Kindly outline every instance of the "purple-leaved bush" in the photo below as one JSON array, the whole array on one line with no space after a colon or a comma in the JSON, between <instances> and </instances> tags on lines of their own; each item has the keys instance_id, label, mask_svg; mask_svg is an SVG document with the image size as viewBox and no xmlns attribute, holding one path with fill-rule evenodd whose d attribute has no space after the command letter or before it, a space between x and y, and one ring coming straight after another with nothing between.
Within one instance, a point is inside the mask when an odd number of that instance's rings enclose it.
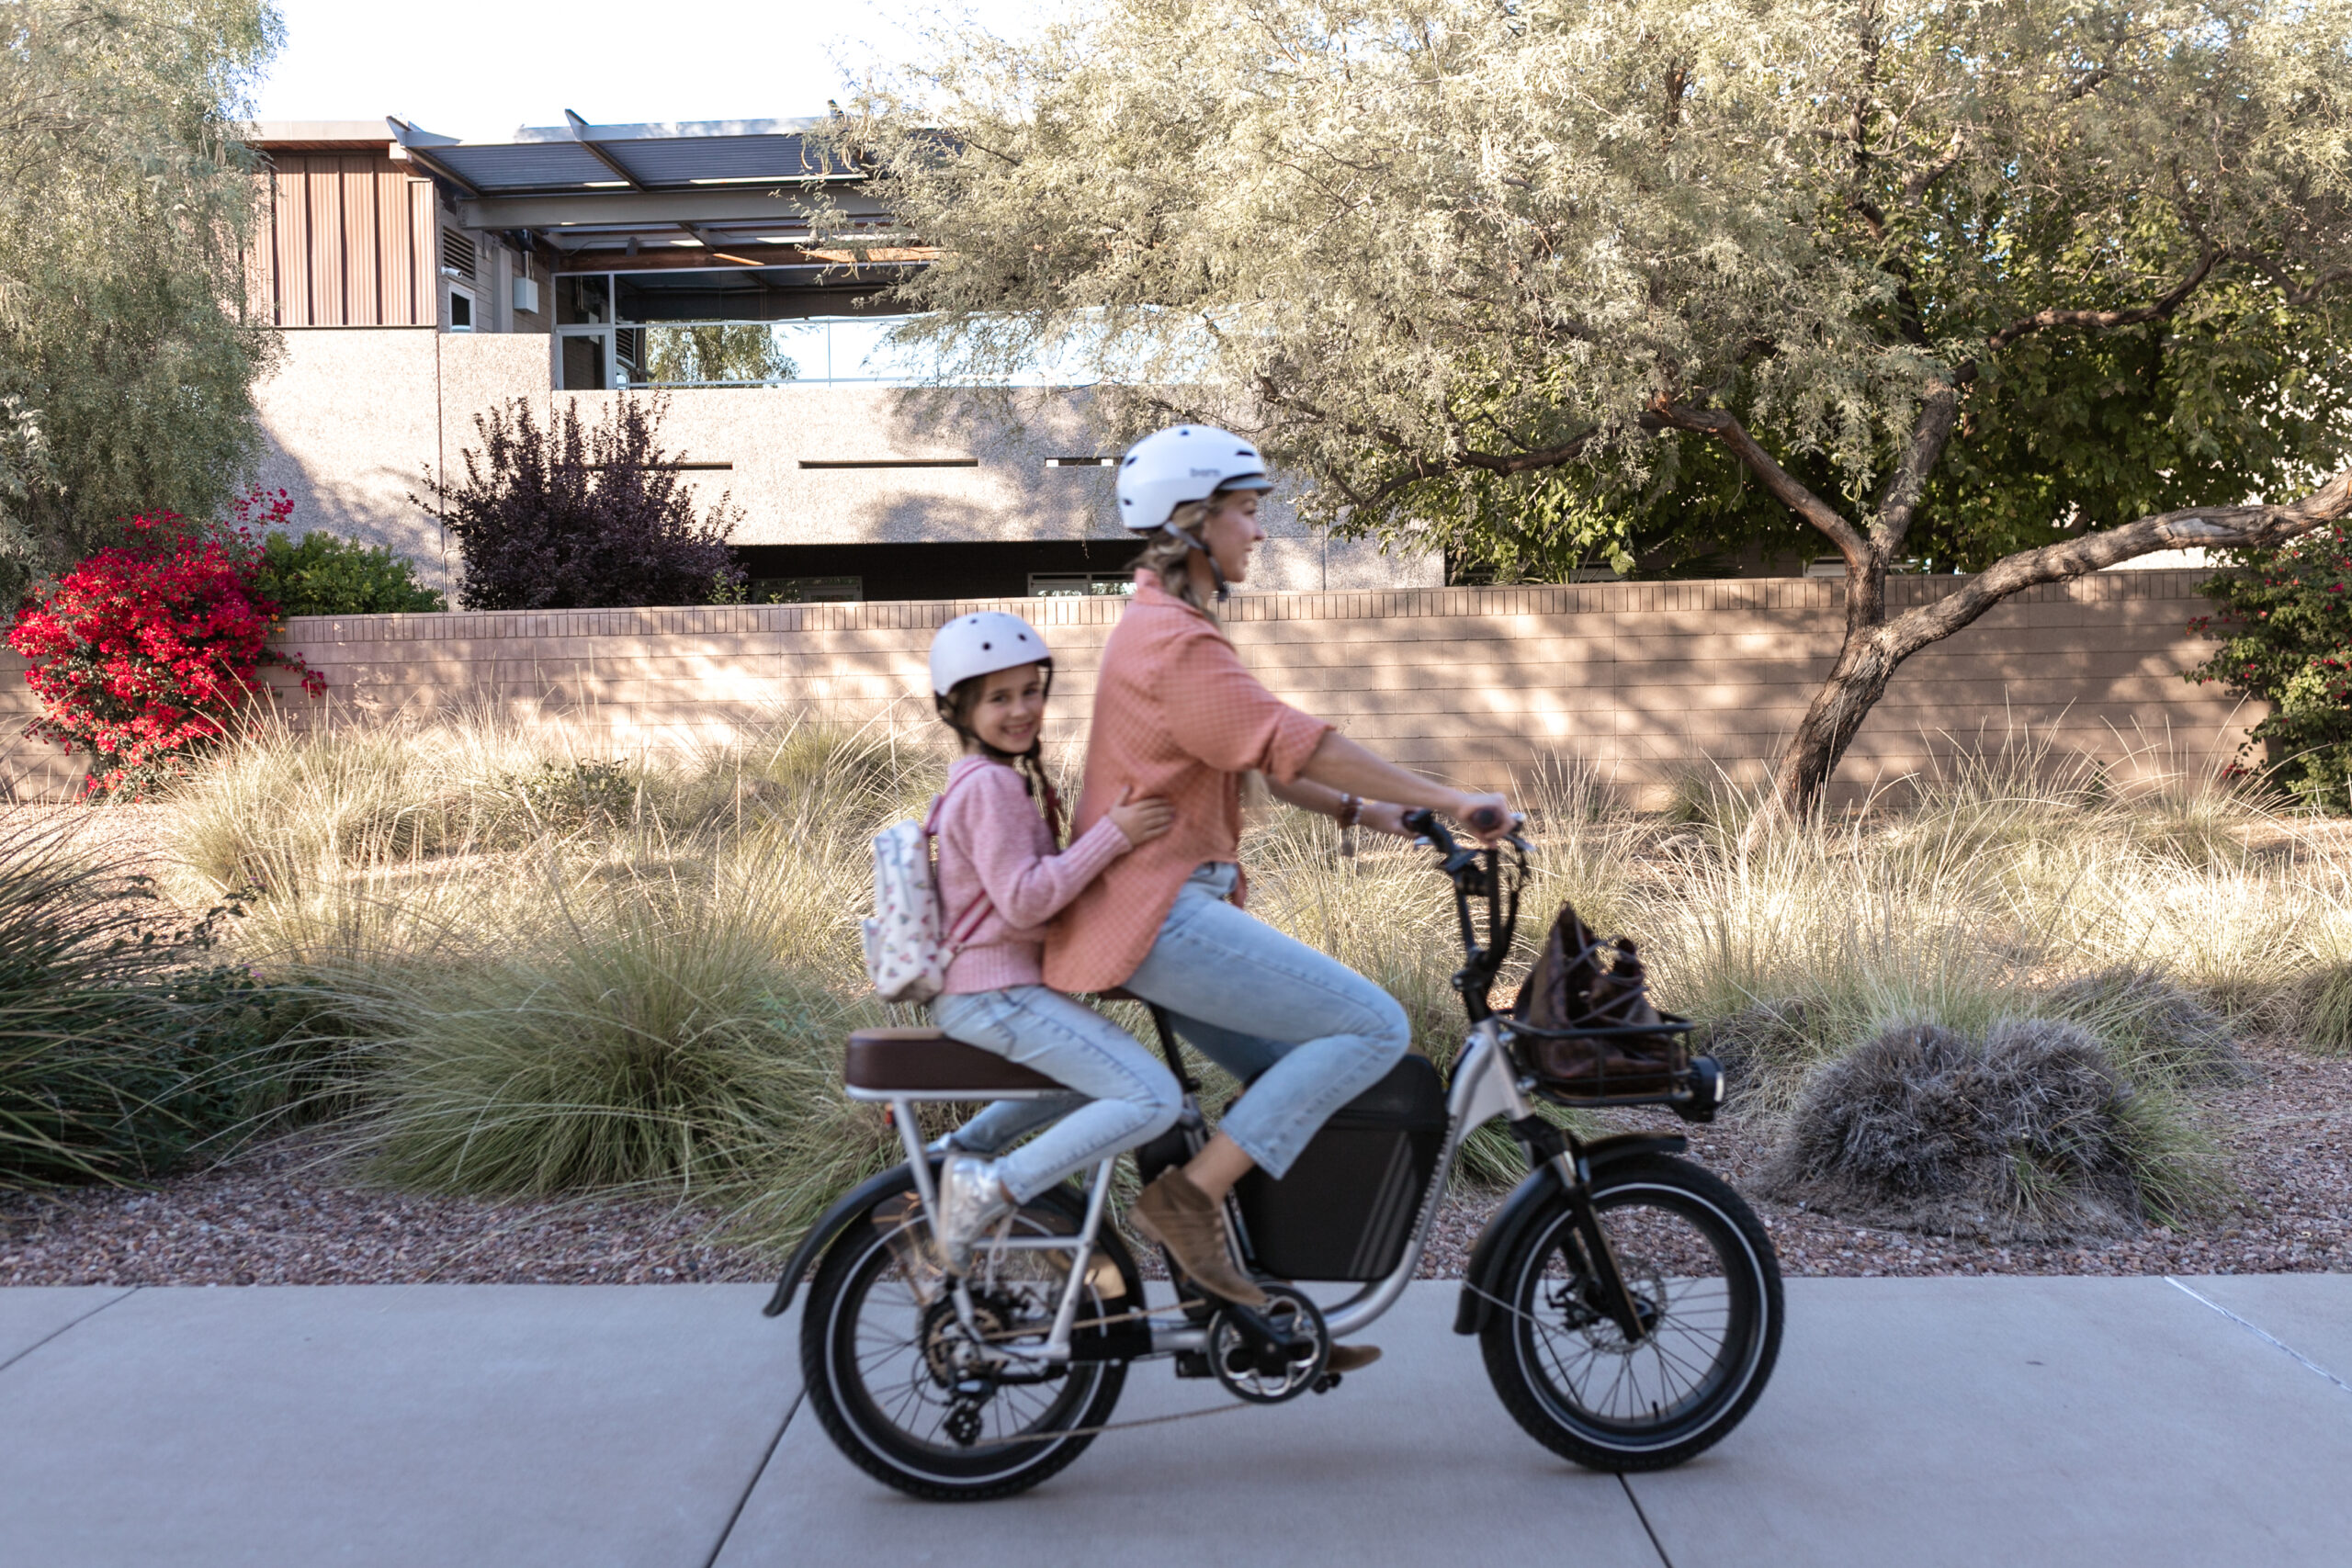
<instances>
[{"instance_id":1,"label":"purple-leaved bush","mask_svg":"<svg viewBox=\"0 0 2352 1568\"><path fill-rule=\"evenodd\" d=\"M704 604L739 586L743 578L725 542L741 515L725 495L702 517L659 438L666 398L626 395L616 400L606 420L586 427L571 406L560 409L544 430L521 397L475 417L482 447L463 452L466 479L434 502L419 495L410 498L457 536L464 565L458 600L464 609L523 610Z\"/></svg>"}]
</instances>

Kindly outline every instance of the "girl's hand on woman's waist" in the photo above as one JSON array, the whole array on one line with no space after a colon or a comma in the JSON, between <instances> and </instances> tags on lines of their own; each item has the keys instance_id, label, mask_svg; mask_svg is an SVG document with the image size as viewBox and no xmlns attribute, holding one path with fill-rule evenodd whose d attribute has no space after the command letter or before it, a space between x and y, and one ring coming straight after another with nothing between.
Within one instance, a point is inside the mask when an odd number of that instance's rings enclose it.
<instances>
[{"instance_id":1,"label":"girl's hand on woman's waist","mask_svg":"<svg viewBox=\"0 0 2352 1568\"><path fill-rule=\"evenodd\" d=\"M1105 814L1128 840L1130 847L1137 847L1168 832L1172 825L1174 809L1166 798L1158 796L1136 800L1132 799L1134 785L1124 785L1119 799Z\"/></svg>"}]
</instances>

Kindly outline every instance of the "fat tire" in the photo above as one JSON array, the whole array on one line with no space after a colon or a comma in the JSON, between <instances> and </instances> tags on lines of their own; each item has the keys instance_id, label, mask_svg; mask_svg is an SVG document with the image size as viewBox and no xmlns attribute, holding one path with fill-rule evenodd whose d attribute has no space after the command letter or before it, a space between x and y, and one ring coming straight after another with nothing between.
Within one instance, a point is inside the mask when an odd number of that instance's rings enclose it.
<instances>
[{"instance_id":1,"label":"fat tire","mask_svg":"<svg viewBox=\"0 0 2352 1568\"><path fill-rule=\"evenodd\" d=\"M800 1326L801 1368L807 1402L837 1450L870 1476L911 1495L933 1501L977 1501L1012 1495L1033 1488L1070 1464L1092 1441L1091 1434L1056 1440L1049 1437L960 1461L917 1451L889 1428L870 1427L842 1396L835 1378L845 1359L854 1365L856 1301L845 1300L847 1292L862 1294L882 1269L873 1259L888 1248L885 1234L863 1214L851 1221L824 1256L806 1301ZM1123 1361L1073 1363L1070 1375L1094 1378L1094 1387L1055 1429L1088 1428L1107 1423L1123 1390L1126 1368ZM1098 1235L1097 1249L1114 1260L1133 1301L1143 1300L1140 1281L1133 1262L1109 1224ZM1050 1210L1076 1229L1083 1218L1083 1204L1059 1188L1033 1200L1024 1212Z\"/></svg>"},{"instance_id":2,"label":"fat tire","mask_svg":"<svg viewBox=\"0 0 2352 1568\"><path fill-rule=\"evenodd\" d=\"M1480 1334L1484 1360L1498 1397L1523 1429L1550 1450L1589 1468L1616 1472L1656 1471L1679 1465L1711 1447L1735 1429L1762 1393L1775 1365L1783 1325L1783 1296L1776 1253L1754 1212L1727 1183L1696 1165L1664 1155L1640 1155L1613 1163L1593 1178L1592 1199L1606 1216L1612 1194L1621 1208L1654 1192L1653 1206L1702 1221L1730 1290L1731 1315L1723 1338L1737 1347L1730 1374L1697 1406L1647 1436L1606 1432L1548 1397L1526 1361L1532 1349L1528 1320L1541 1312L1542 1266L1562 1227L1573 1224L1571 1205L1563 1194L1527 1227L1499 1272L1501 1298Z\"/></svg>"}]
</instances>

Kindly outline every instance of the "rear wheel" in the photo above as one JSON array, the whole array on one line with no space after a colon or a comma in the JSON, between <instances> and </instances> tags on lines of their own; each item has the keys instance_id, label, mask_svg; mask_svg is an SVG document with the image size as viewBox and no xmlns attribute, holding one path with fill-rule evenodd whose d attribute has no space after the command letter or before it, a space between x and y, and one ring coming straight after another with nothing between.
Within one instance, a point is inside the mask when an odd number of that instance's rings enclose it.
<instances>
[{"instance_id":1,"label":"rear wheel","mask_svg":"<svg viewBox=\"0 0 2352 1568\"><path fill-rule=\"evenodd\" d=\"M970 1280L980 1341L974 1341L933 1263L926 1215L905 1200L894 1200L844 1230L819 1268L801 1325L801 1359L808 1400L828 1435L846 1456L876 1478L911 1495L943 1501L1009 1495L1036 1485L1072 1461L1092 1439L1073 1430L1106 1423L1124 1386L1125 1364L1114 1361L1076 1362L1044 1377L1012 1362L1009 1376L990 1372L992 1349L1042 1345L1057 1306L1069 1253L979 1248ZM1106 1226L1080 1298L1080 1323L1116 1314L1142 1297L1131 1261ZM1012 1224L1012 1236L1074 1234L1083 1211L1058 1189L1026 1205Z\"/></svg>"},{"instance_id":2,"label":"rear wheel","mask_svg":"<svg viewBox=\"0 0 2352 1568\"><path fill-rule=\"evenodd\" d=\"M1608 1313L1570 1204L1563 1198L1529 1227L1500 1271L1500 1302L1480 1334L1485 1360L1498 1394L1524 1429L1552 1450L1591 1468L1621 1472L1668 1468L1702 1452L1733 1430L1758 1397L1773 1369L1781 1333L1782 1296L1776 1256L1756 1215L1726 1183L1686 1161L1653 1154L1613 1163L1593 1178L1592 1204L1640 1319L1641 1332L1630 1337Z\"/></svg>"}]
</instances>

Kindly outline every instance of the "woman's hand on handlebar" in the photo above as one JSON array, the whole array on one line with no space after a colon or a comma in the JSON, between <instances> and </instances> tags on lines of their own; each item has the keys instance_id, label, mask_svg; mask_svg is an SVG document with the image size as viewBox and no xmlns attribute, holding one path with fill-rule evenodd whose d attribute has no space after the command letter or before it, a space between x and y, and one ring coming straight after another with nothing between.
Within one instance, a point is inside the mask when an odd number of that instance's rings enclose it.
<instances>
[{"instance_id":1,"label":"woman's hand on handlebar","mask_svg":"<svg viewBox=\"0 0 2352 1568\"><path fill-rule=\"evenodd\" d=\"M1448 811L1474 835L1483 846L1491 847L1508 836L1516 822L1507 797L1499 793L1463 793Z\"/></svg>"}]
</instances>

